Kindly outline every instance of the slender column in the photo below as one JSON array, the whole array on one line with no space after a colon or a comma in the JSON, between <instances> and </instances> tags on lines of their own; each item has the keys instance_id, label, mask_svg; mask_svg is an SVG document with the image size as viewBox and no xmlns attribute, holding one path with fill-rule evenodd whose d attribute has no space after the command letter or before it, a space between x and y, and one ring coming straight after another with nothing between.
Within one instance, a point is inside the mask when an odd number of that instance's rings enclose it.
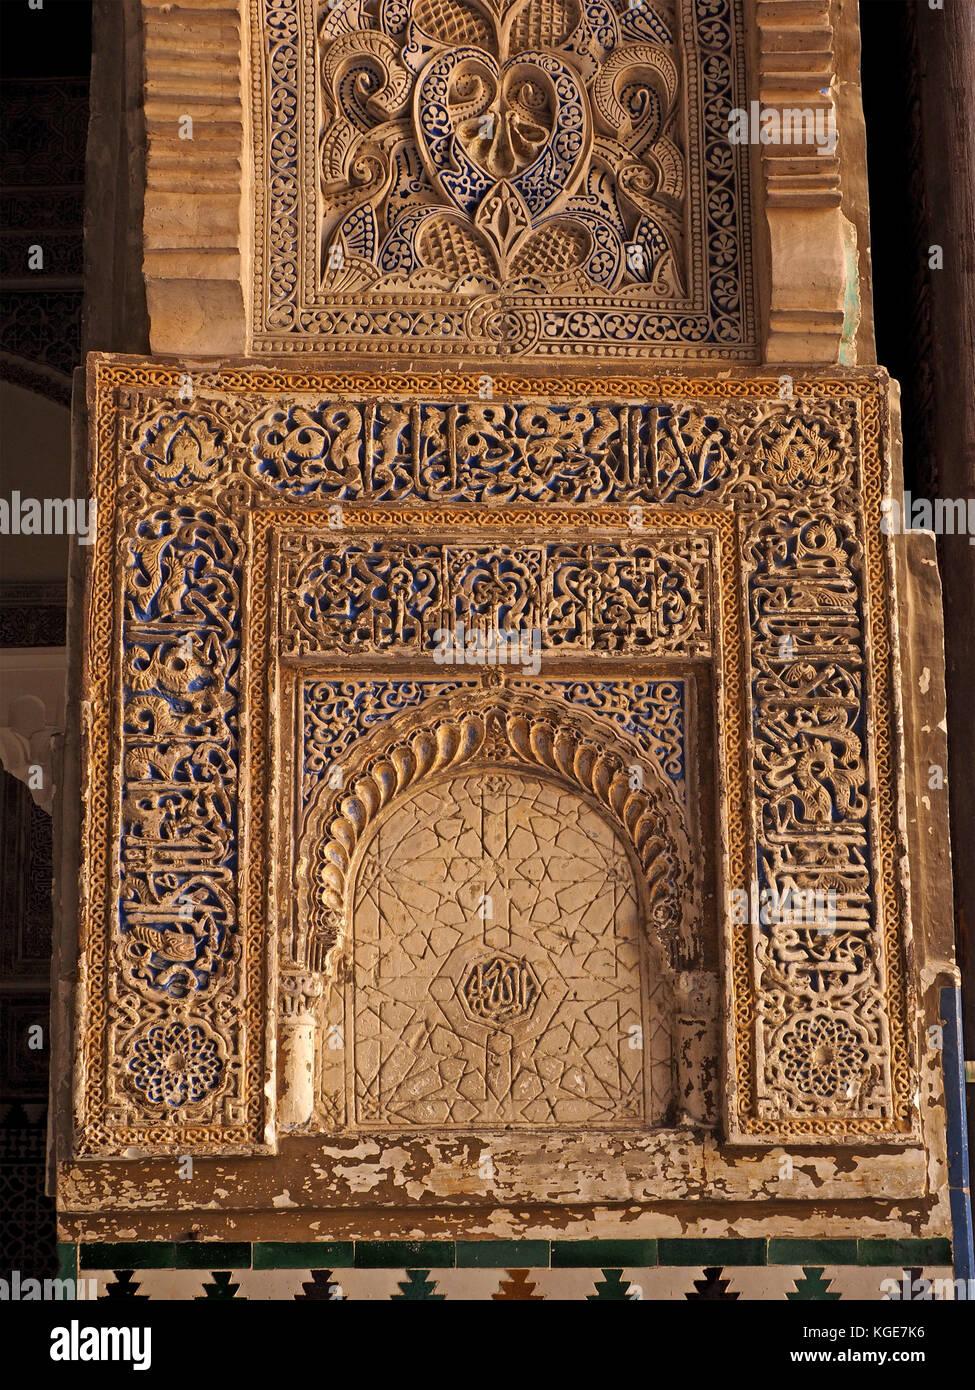
<instances>
[{"instance_id":1,"label":"slender column","mask_svg":"<svg viewBox=\"0 0 975 1390\"><path fill-rule=\"evenodd\" d=\"M314 1108L316 1026L315 1007L323 992L323 983L320 977L309 972L291 970L281 975L281 1010L279 1020L282 1084L278 1118L283 1127L308 1124Z\"/></svg>"}]
</instances>

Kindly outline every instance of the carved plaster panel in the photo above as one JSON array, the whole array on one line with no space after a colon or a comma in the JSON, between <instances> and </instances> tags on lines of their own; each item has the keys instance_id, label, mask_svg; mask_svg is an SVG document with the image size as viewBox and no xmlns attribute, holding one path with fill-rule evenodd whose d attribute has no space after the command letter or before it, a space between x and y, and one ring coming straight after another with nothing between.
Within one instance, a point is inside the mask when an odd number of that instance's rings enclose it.
<instances>
[{"instance_id":1,"label":"carved plaster panel","mask_svg":"<svg viewBox=\"0 0 975 1390\"><path fill-rule=\"evenodd\" d=\"M484 0L328 6L320 0L213 0L203 8L143 0L147 156L143 244L152 351L165 355L283 352L401 353L416 361L579 356L717 358L815 364L874 360L870 320L856 8L836 0L671 0L497 7ZM472 217L463 190L534 182L550 150L558 77L568 66L585 150L563 195L514 221L506 245L498 199L483 197ZM837 139L738 146L727 141L729 112L756 103L773 118L831 122ZM447 60L442 127L426 140L413 93L441 76ZM505 255L505 289L496 290L499 251ZM512 44L535 66L511 63Z\"/></svg>"},{"instance_id":2,"label":"carved plaster panel","mask_svg":"<svg viewBox=\"0 0 975 1390\"><path fill-rule=\"evenodd\" d=\"M333 7L316 0L251 0L255 167L255 292L251 352L308 351L515 358L688 356L746 360L755 354L747 152L728 140L729 111L745 104L743 23L740 0L607 0L601 2L522 0L355 0Z\"/></svg>"},{"instance_id":3,"label":"carved plaster panel","mask_svg":"<svg viewBox=\"0 0 975 1390\"><path fill-rule=\"evenodd\" d=\"M422 653L439 647L437 634L462 627L467 634L507 631L538 631L542 648L565 656L589 652L701 655L710 647L709 546L706 537L668 536L664 533L640 543L461 546L380 541L357 546L325 539L319 535L291 536L282 541L279 566L282 601L282 652L288 656L318 651L373 653L391 649Z\"/></svg>"},{"instance_id":4,"label":"carved plaster panel","mask_svg":"<svg viewBox=\"0 0 975 1390\"><path fill-rule=\"evenodd\" d=\"M293 887L294 927L283 943L287 975L346 977L346 990L315 990L308 1003L326 996L317 1067L323 1085L317 1116L328 1131L364 1122L431 1124L437 1116L538 1126L659 1121L675 1109L672 1038L676 967L714 961L715 945L694 940L700 915L684 791L685 682L568 682L511 680L495 671L493 680L302 682L299 693L305 769L294 819L300 828ZM714 1038L706 1070L682 1069L687 1094L680 1112L713 1120ZM476 1014L482 992L509 992L515 982L524 1006L490 1030ZM487 1048L505 1052L508 1081L487 1095L471 1069ZM310 1118L310 1095L301 1108L290 1094L286 1108L296 1124ZM579 1050L579 1063L560 1070L569 1038ZM391 1043L382 1020L389 1013L403 1032ZM385 768L398 766L397 788L385 785ZM465 1090L448 1097L443 1086L464 1079ZM287 1019L285 1057L296 1025ZM704 1114L709 1077L713 1111ZM410 1021L407 999L420 1011Z\"/></svg>"},{"instance_id":5,"label":"carved plaster panel","mask_svg":"<svg viewBox=\"0 0 975 1390\"><path fill-rule=\"evenodd\" d=\"M402 907L412 823L452 784L471 809L492 796L539 811L544 796L572 797L603 846L596 877L639 903L634 939L623 910L614 946L619 1022L666 1007L674 1067L703 1075L720 1055L723 1134L739 1142L910 1142L916 1126L905 959L910 929L899 885L892 582L878 504L887 487L885 382L867 374L797 381L788 399L773 380L498 379L487 420L474 377L359 379L230 367L194 374L192 400L179 400L180 373L158 364L96 358L92 367L93 476L100 521L88 586L79 1151L253 1149L276 1143L276 1127L343 1124L335 1096L361 1109L375 1090L382 1125L409 1104L390 1081L372 1085L407 1032L427 1062L435 1047L378 1007L378 1032L322 1059L350 987L369 997L384 977L355 953L388 941L397 895L371 899L368 864L387 849ZM475 1016L509 994L522 1012L494 1022L528 1066L529 1036L574 968L530 953L510 916L496 942L474 913L455 942L412 943L453 1017L462 1068L438 1069L437 1103L459 1117L460 1084L484 1039ZM508 621L540 632L540 669L474 672L435 661L435 627ZM652 1053L609 1087L609 1061L600 1053L609 1124L658 1124L664 1109ZM832 893L829 923L740 916L733 895L751 889ZM485 829L455 859L470 880L485 863ZM514 1106L515 1071L469 1103ZM557 835L533 862L564 865L565 846ZM380 1070L354 1070L354 1047L373 1048ZM560 1081L546 1100L570 1124ZM623 844L631 879L608 873Z\"/></svg>"},{"instance_id":6,"label":"carved plaster panel","mask_svg":"<svg viewBox=\"0 0 975 1390\"><path fill-rule=\"evenodd\" d=\"M579 795L548 781L499 768L489 772L465 773L411 796L381 824L360 865L351 912L355 935L346 1028L353 1071L354 1121L361 1126L571 1127L646 1123L651 1106L665 1110L671 1091L665 1070L663 1095L655 1094L644 1066L645 965L636 878L621 839Z\"/></svg>"}]
</instances>

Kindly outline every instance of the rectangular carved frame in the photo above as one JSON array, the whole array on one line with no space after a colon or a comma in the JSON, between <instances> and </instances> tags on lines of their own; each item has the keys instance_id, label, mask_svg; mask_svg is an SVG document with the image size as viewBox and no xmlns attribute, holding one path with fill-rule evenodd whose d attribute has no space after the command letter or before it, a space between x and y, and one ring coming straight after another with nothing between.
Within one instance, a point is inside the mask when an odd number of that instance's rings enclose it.
<instances>
[{"instance_id":1,"label":"rectangular carved frame","mask_svg":"<svg viewBox=\"0 0 975 1390\"><path fill-rule=\"evenodd\" d=\"M379 426L396 416L397 443L433 409L455 447L458 425L484 409L474 378L331 376L232 366L192 373L188 400L185 373L156 363L95 357L90 364L91 482L100 517L88 581L84 669L84 823L76 1084L78 1154L266 1151L277 1142L269 1094L274 946L265 916L269 814L263 795L272 691L266 538L274 529L328 522L329 508L340 504L342 535L476 527L486 538L534 527L568 536L595 527L609 535L633 535L633 508L648 510L647 525L711 529L718 539L719 663L715 676L725 889L748 882L782 762L770 784L767 724L792 719L793 771L809 751L824 756L839 729L831 785L839 836L864 847L869 887L858 931L872 965L860 998L878 1029L871 1089L842 1113L827 1105L788 1108L767 1059L779 1021L768 1013L783 977L765 933L747 923L724 922L726 1035L725 1136L736 1143L906 1143L916 1138L906 915L897 809L895 660L889 546L879 528L881 499L889 489L885 381L877 374L797 380L784 400L777 381L735 377L718 380L494 378L491 427L517 435L520 401L545 401L549 444L571 412L611 430L598 483L564 480L560 503L484 500L490 483L456 453L448 462L457 500L432 504L416 471L411 503L389 505L369 468ZM220 687L189 701L189 714L210 720L197 742L232 750L220 786L226 837L200 869L193 852L149 863L145 825L132 813L148 781L179 790L185 774L169 762L174 738L123 723L124 701L160 690L143 672L160 671L181 641L221 649ZM137 976L152 955L167 912L128 911L125 936L117 924L140 874L187 876L197 874L185 910L213 949L202 965L176 960L175 980L196 969L212 1001L198 1019ZM358 436L359 470L285 468L259 422L288 425L319 428L329 460L339 458L338 435ZM166 1085L161 1060L166 1047L195 1052L196 1113L183 1124L158 1123L138 1105L148 1087ZM780 642L784 595L823 637L810 642L801 623L793 654L818 679L835 681L828 702L799 683L790 699L769 675L768 644ZM788 782L785 799L816 827L822 780L805 758L805 782ZM801 1042L842 1061L843 1032L812 1028L831 1011L805 1007ZM180 544L205 583L165 584ZM204 612L218 572L230 623ZM419 440L402 448L403 469L417 468ZM837 696L837 657L853 678ZM200 1033L164 1036L175 1019ZM218 1071L223 1078L211 1105L205 1087ZM134 568L130 539L145 540ZM841 1002L831 1017L849 1021L850 1009ZM138 605L154 582L152 611ZM134 962L132 926L143 928ZM118 890L120 868L134 877Z\"/></svg>"},{"instance_id":2,"label":"rectangular carved frame","mask_svg":"<svg viewBox=\"0 0 975 1390\"><path fill-rule=\"evenodd\" d=\"M504 627L536 626L542 633L541 671L531 678L508 668L491 682L514 698L546 703L538 716L570 720L602 708L588 704L583 690L644 689L653 682L681 684L681 827L688 840L688 896L716 874L717 848L701 848L701 836L713 837L716 822L711 772L714 711L710 694L701 696L722 666L720 595L734 593L734 524L729 512L682 514L644 507L637 533L630 513L614 507L540 513L538 509L433 507L419 513L396 506L371 513L343 504L343 539L321 529L321 512L261 512L255 524L259 548L270 547L269 579L273 619L271 646L278 660L272 722L276 758L271 863L277 866L277 894L269 919L294 932L303 916L296 870L310 874L300 849L310 807L305 780L322 780L324 768L308 776L302 688L319 681L341 689L344 703L379 687L406 691L406 705L388 710L387 718L429 710L432 696L426 690L418 699L413 685L466 687L466 700L485 685L484 668L438 666L431 657L431 631L451 626L449 556L477 554L490 559L506 552L542 559L531 615ZM692 569L701 579L683 615L680 649L672 633L657 636L635 651L594 650L583 642L553 645L542 604L550 593L548 566L598 556L609 551L613 560L636 553L655 564L693 555ZM322 564L377 551L399 563L442 564L441 604L426 610L419 639L372 642L359 636L348 651L334 633L301 620L302 590ZM315 1132L371 1133L369 1124L352 1120L350 1045L342 1046L347 1058L331 1054L325 1034L346 1031L342 986L328 980L324 1019L317 1027L317 1074L324 1079L315 1102ZM334 744L317 749L333 766L355 756L371 730L360 720L350 746L349 712L333 723ZM709 1064L697 1090L714 1098L712 1019L707 1020ZM701 963L709 983L715 980L715 932L702 931L708 938ZM634 1139L633 1126L609 1131L611 1141L629 1149ZM708 771L686 769L688 747L701 750ZM279 1017L278 1058L287 1053L286 1022ZM589 1136L596 1148L606 1140L605 1126ZM282 973L294 969L287 949L281 953ZM546 524L550 517L561 522L556 540ZM552 689L572 684L562 701ZM334 1094L345 1089L348 1102L339 1105Z\"/></svg>"}]
</instances>

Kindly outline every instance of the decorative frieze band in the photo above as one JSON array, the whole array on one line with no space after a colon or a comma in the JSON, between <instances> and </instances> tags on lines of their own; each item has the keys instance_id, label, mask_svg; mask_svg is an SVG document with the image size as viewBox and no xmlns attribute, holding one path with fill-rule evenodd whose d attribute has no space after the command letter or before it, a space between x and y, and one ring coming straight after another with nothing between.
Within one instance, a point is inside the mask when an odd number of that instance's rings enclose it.
<instances>
[{"instance_id":1,"label":"decorative frieze band","mask_svg":"<svg viewBox=\"0 0 975 1390\"><path fill-rule=\"evenodd\" d=\"M767 398L701 392L686 398L686 383L668 383L666 398L633 405L605 398L523 404L502 400L378 398L287 399L262 406L261 394L235 401L210 393L201 375L192 408L178 401L147 407L135 395L126 433L147 481L176 499L187 489L221 489L233 478L252 484L254 505L286 500L294 504L330 506L329 525L342 525L334 504L347 501L590 504L633 502L627 524L637 533L642 525L639 503L692 505L706 497L762 507L784 495L850 504L855 484L856 407L851 399L826 400L794 389L791 376L767 383ZM495 379L497 394L530 389L530 383Z\"/></svg>"},{"instance_id":2,"label":"decorative frieze band","mask_svg":"<svg viewBox=\"0 0 975 1390\"><path fill-rule=\"evenodd\" d=\"M434 659L450 661L457 632L462 643L481 634L487 643L498 633L538 633L538 653L643 655L669 653L693 658L710 650L709 544L706 537L668 536L664 532L641 543L460 546L384 540L355 544L323 540L320 535L285 536L279 549L282 655L294 656L319 651L365 654L387 650L434 653Z\"/></svg>"}]
</instances>

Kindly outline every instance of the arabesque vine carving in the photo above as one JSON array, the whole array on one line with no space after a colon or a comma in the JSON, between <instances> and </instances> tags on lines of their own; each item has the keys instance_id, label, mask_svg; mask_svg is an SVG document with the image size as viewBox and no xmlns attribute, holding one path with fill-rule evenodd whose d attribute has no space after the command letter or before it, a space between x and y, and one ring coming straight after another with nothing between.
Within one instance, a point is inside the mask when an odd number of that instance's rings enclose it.
<instances>
[{"instance_id":1,"label":"arabesque vine carving","mask_svg":"<svg viewBox=\"0 0 975 1390\"><path fill-rule=\"evenodd\" d=\"M746 160L727 138L728 115L743 88L740 3L733 0L419 0L353 0L330 6L311 0L253 0L254 66L260 200L256 234L260 261L255 350L331 347L363 351L469 351L526 356L586 350L627 356L678 343L684 353L747 355L751 342ZM298 207L318 210L316 220L298 217Z\"/></svg>"},{"instance_id":2,"label":"arabesque vine carving","mask_svg":"<svg viewBox=\"0 0 975 1390\"><path fill-rule=\"evenodd\" d=\"M466 632L538 631L543 651L639 653L678 652L690 657L710 650L710 604L706 579L710 556L707 538L662 536L655 542L625 545L558 544L529 547L458 547L382 541L359 546L306 535L282 539L280 569L284 650L288 655L330 650L372 652L390 648L424 651L437 647L437 635L462 624Z\"/></svg>"},{"instance_id":3,"label":"arabesque vine carving","mask_svg":"<svg viewBox=\"0 0 975 1390\"><path fill-rule=\"evenodd\" d=\"M120 934L114 947L124 978L145 1002L141 1011L123 1010L112 1024L111 1047L124 1062L123 1083L161 1116L203 1114L226 1088L240 1064L239 1054L228 1066L227 1051L234 1052L233 1002L240 997L236 870L237 853L238 711L240 672L239 616L242 554L236 529L215 514L184 508L160 511L137 522L128 543L123 585L122 788L118 906ZM199 1014L199 996L211 996L222 1026L218 1036ZM157 1019L148 1028L136 1026L147 1016Z\"/></svg>"}]
</instances>

